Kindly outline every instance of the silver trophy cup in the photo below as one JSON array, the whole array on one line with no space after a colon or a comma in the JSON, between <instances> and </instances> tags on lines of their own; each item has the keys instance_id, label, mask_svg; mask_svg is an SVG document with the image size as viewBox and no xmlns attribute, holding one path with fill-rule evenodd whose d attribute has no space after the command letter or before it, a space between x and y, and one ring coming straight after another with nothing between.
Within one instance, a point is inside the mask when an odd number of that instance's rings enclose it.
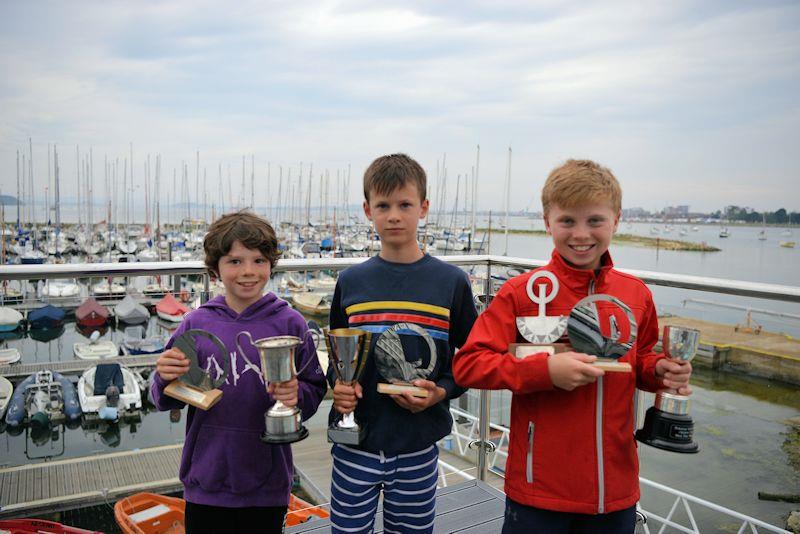
<instances>
[{"instance_id":1,"label":"silver trophy cup","mask_svg":"<svg viewBox=\"0 0 800 534\"><path fill-rule=\"evenodd\" d=\"M371 333L365 330L350 328L340 328L331 330L326 329L324 334L330 361L336 377L341 383L351 386L358 382L365 366L371 341ZM364 428L356 422L354 412L350 412L331 424L328 430L328 441L336 443L354 445L358 445L363 437Z\"/></svg>"},{"instance_id":2,"label":"silver trophy cup","mask_svg":"<svg viewBox=\"0 0 800 534\"><path fill-rule=\"evenodd\" d=\"M647 410L643 427L635 433L637 440L649 445L669 451L683 453L697 453L700 447L693 439L694 422L689 414L690 400L688 396L678 394L672 390L663 390L656 393L655 405ZM663 350L667 357L676 361L690 361L694 358L699 344L700 334L698 330L677 326L664 326L662 338Z\"/></svg>"},{"instance_id":3,"label":"silver trophy cup","mask_svg":"<svg viewBox=\"0 0 800 534\"><path fill-rule=\"evenodd\" d=\"M298 371L296 367L295 358L296 349L305 342L296 336L276 336L254 340L249 332L244 331L237 334L236 341L237 347L241 354L246 354L239 343L241 335L246 335L250 342L258 351L260 359L262 372L266 384L284 382L290 380L305 369L314 359L310 358L306 365ZM296 407L288 407L277 399L274 405L265 413L265 434L261 437L263 441L276 444L297 442L308 436L308 431L301 421L301 411ZM305 335L311 335L317 344L319 334L308 330Z\"/></svg>"}]
</instances>

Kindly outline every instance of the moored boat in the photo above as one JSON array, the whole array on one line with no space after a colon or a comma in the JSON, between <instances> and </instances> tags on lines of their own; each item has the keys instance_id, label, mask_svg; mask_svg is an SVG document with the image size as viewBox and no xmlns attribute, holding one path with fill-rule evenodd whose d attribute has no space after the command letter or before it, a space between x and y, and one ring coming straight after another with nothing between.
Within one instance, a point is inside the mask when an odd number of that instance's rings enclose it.
<instances>
[{"instance_id":1,"label":"moored boat","mask_svg":"<svg viewBox=\"0 0 800 534\"><path fill-rule=\"evenodd\" d=\"M94 331L91 336L88 343L84 342L78 342L74 343L73 348L74 354L77 358L85 360L96 360L108 358L112 358L118 356L118 348L111 340L100 340L100 331Z\"/></svg>"},{"instance_id":2,"label":"moored boat","mask_svg":"<svg viewBox=\"0 0 800 534\"><path fill-rule=\"evenodd\" d=\"M28 322L31 329L41 329L45 328L49 329L53 329L57 328L63 324L66 312L62 309L49 304L31 311L28 315Z\"/></svg>"},{"instance_id":3,"label":"moored boat","mask_svg":"<svg viewBox=\"0 0 800 534\"><path fill-rule=\"evenodd\" d=\"M780 241L779 244L781 247L788 248L793 248L797 245L795 241Z\"/></svg>"},{"instance_id":4,"label":"moored boat","mask_svg":"<svg viewBox=\"0 0 800 534\"><path fill-rule=\"evenodd\" d=\"M23 319L23 315L15 309L7 306L2 306L0 309L0 332L7 332L15 330L21 327Z\"/></svg>"},{"instance_id":5,"label":"moored boat","mask_svg":"<svg viewBox=\"0 0 800 534\"><path fill-rule=\"evenodd\" d=\"M118 525L124 534L176 534L185 532L184 524L185 510L185 500L151 493L138 493L131 496L118 500L114 507L114 514ZM296 526L311 520L329 518L329 513L322 507L313 505L291 494L285 522L286 527Z\"/></svg>"},{"instance_id":6,"label":"moored boat","mask_svg":"<svg viewBox=\"0 0 800 534\"><path fill-rule=\"evenodd\" d=\"M27 422L43 426L65 419L73 421L81 417L81 411L76 390L73 384L65 377L59 373L48 370L43 370L29 376L18 384L10 400L5 418L7 425L15 427Z\"/></svg>"},{"instance_id":7,"label":"moored boat","mask_svg":"<svg viewBox=\"0 0 800 534\"><path fill-rule=\"evenodd\" d=\"M162 338L158 337L145 337L145 329L140 325L125 328L124 333L124 338L122 346L123 352L129 355L152 354L163 352L165 346Z\"/></svg>"},{"instance_id":8,"label":"moored boat","mask_svg":"<svg viewBox=\"0 0 800 534\"><path fill-rule=\"evenodd\" d=\"M292 299L294 307L299 311L308 315L314 315L321 316L329 314L331 305L330 295L326 293L312 292L298 293L294 294Z\"/></svg>"},{"instance_id":9,"label":"moored boat","mask_svg":"<svg viewBox=\"0 0 800 534\"><path fill-rule=\"evenodd\" d=\"M138 415L142 405L141 389L139 385L139 379L131 370L116 363L101 363L84 371L78 382L77 391L82 412L87 415L105 420L112 421Z\"/></svg>"},{"instance_id":10,"label":"moored boat","mask_svg":"<svg viewBox=\"0 0 800 534\"><path fill-rule=\"evenodd\" d=\"M0 349L0 365L7 365L18 361L22 358L18 349L14 347L10 348Z\"/></svg>"},{"instance_id":11,"label":"moored boat","mask_svg":"<svg viewBox=\"0 0 800 534\"><path fill-rule=\"evenodd\" d=\"M92 297L88 297L75 311L76 320L79 325L83 327L96 327L104 325L108 321L109 312L107 308L99 303Z\"/></svg>"},{"instance_id":12,"label":"moored boat","mask_svg":"<svg viewBox=\"0 0 800 534\"><path fill-rule=\"evenodd\" d=\"M120 322L131 324L139 324L145 322L149 319L150 314L146 307L138 302L136 300L132 295L126 295L121 302L114 307L114 312L116 319Z\"/></svg>"},{"instance_id":13,"label":"moored boat","mask_svg":"<svg viewBox=\"0 0 800 534\"><path fill-rule=\"evenodd\" d=\"M0 520L0 532L11 534L101 534L103 532L83 529L62 524L57 522L35 518L16 519Z\"/></svg>"},{"instance_id":14,"label":"moored boat","mask_svg":"<svg viewBox=\"0 0 800 534\"><path fill-rule=\"evenodd\" d=\"M11 400L14 391L13 384L6 378L0 375L0 420L4 416L7 407Z\"/></svg>"},{"instance_id":15,"label":"moored boat","mask_svg":"<svg viewBox=\"0 0 800 534\"><path fill-rule=\"evenodd\" d=\"M156 310L159 317L164 320L176 323L182 321L186 313L189 313L189 308L180 302L171 293L167 293L156 305Z\"/></svg>"}]
</instances>

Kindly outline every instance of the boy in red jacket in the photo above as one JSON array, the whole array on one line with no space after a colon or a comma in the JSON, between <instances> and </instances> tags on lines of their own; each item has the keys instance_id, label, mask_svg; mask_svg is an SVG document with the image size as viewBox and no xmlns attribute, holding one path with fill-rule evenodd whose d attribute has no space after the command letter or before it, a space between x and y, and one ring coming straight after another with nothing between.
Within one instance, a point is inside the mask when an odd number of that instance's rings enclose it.
<instances>
[{"instance_id":1,"label":"boy in red jacket","mask_svg":"<svg viewBox=\"0 0 800 534\"><path fill-rule=\"evenodd\" d=\"M467 341L454 358L453 375L460 386L488 389L509 389L512 393L510 440L505 486L507 500L503 533L615 533L634 532L636 504L639 499L638 462L634 433L633 397L635 388L652 391L668 387L688 396L691 365L687 362L677 363L652 350L658 338L657 316L651 293L641 280L615 270L608 249L621 213L621 188L609 169L587 160L570 160L550 173L541 192L545 225L555 245L549 265L516 277L504 284L486 311L478 318ZM555 276L559 286L553 300L546 303L547 316L568 316L575 303L590 294L610 294L630 307L639 330L633 347L618 361L630 363L633 372L606 373L592 364L597 356L568 351L552 354L540 351L520 359L509 351L509 344L524 341L518 330L516 318L537 316L539 307L529 296L528 279L535 273L547 270ZM546 284L548 297L554 290L552 281L540 274L535 285Z\"/></svg>"}]
</instances>

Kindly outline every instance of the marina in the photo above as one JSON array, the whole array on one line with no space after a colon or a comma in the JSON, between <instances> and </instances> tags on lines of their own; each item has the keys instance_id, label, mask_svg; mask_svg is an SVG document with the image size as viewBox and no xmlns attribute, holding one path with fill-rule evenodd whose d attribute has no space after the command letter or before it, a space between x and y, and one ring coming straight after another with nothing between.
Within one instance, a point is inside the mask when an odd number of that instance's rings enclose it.
<instances>
[{"instance_id":1,"label":"marina","mask_svg":"<svg viewBox=\"0 0 800 534\"><path fill-rule=\"evenodd\" d=\"M141 423L108 425L104 421L96 431L87 423L78 428L61 427L38 445L28 430L15 436L0 432L0 448L5 447L10 461L0 471L0 488L15 488L15 495L4 493L0 515L18 517L42 510L68 509L74 506L87 506L137 491L171 491L180 487L176 477L182 438L182 423L168 420L167 414L143 410ZM469 491L484 491L473 479L502 491L507 405L501 392L492 392L490 403L491 422L483 440L480 435L480 392L471 391L453 405L455 424L451 435L440 443L440 470L443 488L465 484L474 486ZM330 474L329 445L324 438L329 401L325 401L308 425L312 436L294 447L297 471L304 489L319 505L328 502ZM89 269L132 277L148 277L157 270L161 276L200 276L204 269L200 261L162 264L135 264L51 265L3 268L3 277L8 280L30 280L32 268L45 277L75 277ZM698 357L695 408L698 438L703 442L721 440L718 416L705 420L716 395L703 375L702 354L709 355L708 372L718 373L729 367L727 362L712 369L714 356L722 347L718 340L732 341L729 330L736 328L709 321L709 325L690 323L709 331ZM636 274L657 287L703 288L719 295L738 293L758 298L789 302L800 302L800 288L770 284L711 280L638 270ZM640 447L642 460L643 508L666 520L670 510L657 514L657 508L674 497L664 496L659 484L670 481L668 486L704 496L720 492L705 484L695 487L688 478L672 480L668 475L677 469L668 455ZM91 362L65 356L70 340L85 334L68 326L62 350L50 354L42 361L41 342L35 342L36 351L31 353L28 339L15 340L26 357L20 362L0 367L0 373L15 380L45 368L57 369L76 380ZM517 257L473 256L444 256L445 260L470 270L475 264L484 268L483 284L508 268L525 269L537 264ZM743 513L757 524L763 519L777 528L782 516L792 505L752 501L748 506L739 498L728 500L721 505L732 513ZM334 273L361 258L313 259L281 260L273 286L280 291L281 275L325 270ZM781 477L762 470L762 476L772 480L762 486L765 491L794 492L797 482L787 464ZM726 448L704 447L697 460L719 463L714 472L733 459L724 450ZM157 356L115 356L114 361L147 373ZM764 344L773 339L768 332L741 332L737 343L754 342ZM771 421L800 416L800 405L790 400ZM146 325L147 336L157 332L168 335L164 321L152 317ZM468 447L470 441L491 443L496 452L486 452L484 458ZM89 474L97 464L117 474L111 481ZM118 328L109 328L103 337L117 340L124 333ZM778 431L780 427L755 430L762 438ZM749 453L736 441L734 458ZM716 514L697 512L698 516L715 523ZM664 324L690 319L666 316L661 319ZM470 506L460 514L454 511L451 517L470 516ZM81 434L91 439L83 445L74 441ZM791 386L776 387L778 382L772 384L772 391L791 390ZM34 489L37 484L46 487L54 493ZM43 346L61 342L59 337ZM25 438L25 455L20 445ZM643 406L653 401L643 398ZM117 444L110 448L102 443ZM722 475L713 474L710 481ZM714 334L714 325L721 330Z\"/></svg>"}]
</instances>

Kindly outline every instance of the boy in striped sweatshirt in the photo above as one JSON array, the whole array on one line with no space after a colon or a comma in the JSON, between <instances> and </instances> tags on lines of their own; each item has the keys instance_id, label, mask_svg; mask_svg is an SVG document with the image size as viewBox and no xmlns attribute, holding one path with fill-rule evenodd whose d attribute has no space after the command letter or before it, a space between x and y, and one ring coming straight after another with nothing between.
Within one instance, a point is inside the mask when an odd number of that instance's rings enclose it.
<instances>
[{"instance_id":1,"label":"boy in striped sweatshirt","mask_svg":"<svg viewBox=\"0 0 800 534\"><path fill-rule=\"evenodd\" d=\"M372 345L360 383L350 386L335 382L331 421L354 410L357 421L365 430L359 446L333 444L333 470L331 496L332 532L363 533L372 532L380 494L383 490L383 524L385 532L433 532L438 456L436 442L451 433L452 421L449 411L449 401L466 391L454 383L451 362L455 349L464 343L477 316L467 275L461 270L422 252L417 242L417 225L427 215L429 202L426 198L426 174L418 163L403 153L379 157L366 170L364 178L364 210L380 237L381 249L378 255L341 273L336 286L330 314L330 328L358 328L372 332ZM383 381L376 368L374 355L375 345L381 334L397 323L410 323L425 330L436 348L436 363L427 379L414 379L413 384L428 391L425 399L408 394L390 395L377 393L377 383ZM422 338L403 335L406 361L422 359L422 366L429 366L429 344Z\"/></svg>"}]
</instances>

